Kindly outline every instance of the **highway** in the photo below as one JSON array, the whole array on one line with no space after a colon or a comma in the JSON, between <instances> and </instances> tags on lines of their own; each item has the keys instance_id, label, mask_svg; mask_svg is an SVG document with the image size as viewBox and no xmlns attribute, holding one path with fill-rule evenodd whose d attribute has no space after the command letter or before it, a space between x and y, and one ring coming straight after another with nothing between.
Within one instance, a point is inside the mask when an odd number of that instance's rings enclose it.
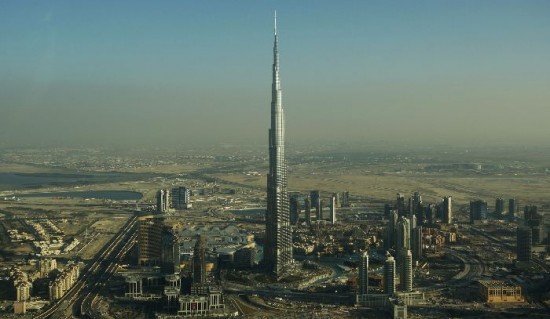
<instances>
[{"instance_id":1,"label":"highway","mask_svg":"<svg viewBox=\"0 0 550 319\"><path fill-rule=\"evenodd\" d=\"M97 294L98 290L99 279L105 282L116 269L116 261L120 259L132 246L127 246L133 244L135 236L135 225L137 220L137 216L132 216L120 230L86 266L81 272L80 276L73 286L58 300L42 313L36 315L35 318L41 319L50 318L72 318L73 314L78 315L83 301L88 301L87 297L92 293Z\"/></svg>"}]
</instances>

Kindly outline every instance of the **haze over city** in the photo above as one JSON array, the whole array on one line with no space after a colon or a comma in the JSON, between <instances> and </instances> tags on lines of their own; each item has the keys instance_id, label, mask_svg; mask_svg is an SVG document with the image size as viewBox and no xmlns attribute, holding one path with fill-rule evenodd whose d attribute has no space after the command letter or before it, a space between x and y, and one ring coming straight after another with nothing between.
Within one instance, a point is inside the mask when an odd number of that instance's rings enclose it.
<instances>
[{"instance_id":1,"label":"haze over city","mask_svg":"<svg viewBox=\"0 0 550 319\"><path fill-rule=\"evenodd\" d=\"M309 1L271 1L147 2L1 1L0 6L0 69L2 73L0 80L0 146L98 146L179 144L184 146L202 144L265 144L269 114L272 13L278 9L282 73L288 144L350 141L422 144L426 143L477 145L489 144L535 145L544 143L548 134L550 71L548 56L550 49L550 3L546 1L345 1Z\"/></svg>"}]
</instances>

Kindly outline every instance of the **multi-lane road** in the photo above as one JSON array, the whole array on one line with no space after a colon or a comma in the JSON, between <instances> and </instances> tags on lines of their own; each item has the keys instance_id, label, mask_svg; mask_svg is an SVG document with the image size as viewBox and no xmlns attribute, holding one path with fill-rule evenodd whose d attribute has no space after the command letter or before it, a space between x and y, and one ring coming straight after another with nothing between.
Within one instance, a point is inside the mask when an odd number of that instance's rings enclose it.
<instances>
[{"instance_id":1,"label":"multi-lane road","mask_svg":"<svg viewBox=\"0 0 550 319\"><path fill-rule=\"evenodd\" d=\"M35 318L41 319L50 318L71 318L75 315L87 316L93 306L100 289L116 270L117 264L131 248L136 238L135 225L137 220L137 216L132 216L124 225L120 230L103 248L85 267L81 272L80 276L73 286L68 290L62 298L58 300L42 313L36 315Z\"/></svg>"}]
</instances>

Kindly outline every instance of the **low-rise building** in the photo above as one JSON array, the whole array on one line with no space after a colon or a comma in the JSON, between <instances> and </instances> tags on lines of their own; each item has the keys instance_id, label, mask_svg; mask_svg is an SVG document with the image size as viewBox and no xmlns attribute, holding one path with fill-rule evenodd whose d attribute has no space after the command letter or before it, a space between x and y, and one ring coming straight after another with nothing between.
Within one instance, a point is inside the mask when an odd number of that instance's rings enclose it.
<instances>
[{"instance_id":1,"label":"low-rise building","mask_svg":"<svg viewBox=\"0 0 550 319\"><path fill-rule=\"evenodd\" d=\"M524 302L525 300L522 295L520 286L508 282L496 280L479 280L479 286L480 290L479 291L480 295L484 301L489 303L512 302Z\"/></svg>"}]
</instances>

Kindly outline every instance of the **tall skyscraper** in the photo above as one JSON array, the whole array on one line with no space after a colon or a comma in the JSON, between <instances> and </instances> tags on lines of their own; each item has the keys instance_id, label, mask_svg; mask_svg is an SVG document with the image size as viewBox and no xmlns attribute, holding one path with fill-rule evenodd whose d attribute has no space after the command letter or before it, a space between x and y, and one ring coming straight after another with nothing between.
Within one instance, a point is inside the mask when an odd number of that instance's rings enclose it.
<instances>
[{"instance_id":1,"label":"tall skyscraper","mask_svg":"<svg viewBox=\"0 0 550 319\"><path fill-rule=\"evenodd\" d=\"M368 294L368 272L369 260L368 251L366 251L362 253L359 264L359 277L358 290L357 294Z\"/></svg>"},{"instance_id":2,"label":"tall skyscraper","mask_svg":"<svg viewBox=\"0 0 550 319\"><path fill-rule=\"evenodd\" d=\"M206 237L202 236L203 235L198 235L195 245L193 255L193 285L198 285L206 283Z\"/></svg>"},{"instance_id":3,"label":"tall skyscraper","mask_svg":"<svg viewBox=\"0 0 550 319\"><path fill-rule=\"evenodd\" d=\"M518 205L518 201L514 198L510 199L509 198L508 213L508 219L509 221L513 221L515 219Z\"/></svg>"},{"instance_id":4,"label":"tall skyscraper","mask_svg":"<svg viewBox=\"0 0 550 319\"><path fill-rule=\"evenodd\" d=\"M451 196L445 196L443 200L443 213L442 220L443 218L443 223L448 224L450 224L452 221L452 205Z\"/></svg>"},{"instance_id":5,"label":"tall skyscraper","mask_svg":"<svg viewBox=\"0 0 550 319\"><path fill-rule=\"evenodd\" d=\"M292 233L290 224L289 207L287 188L287 173L284 143L285 132L284 121L284 114L282 104L282 93L279 74L279 64L278 39L275 17L273 57L274 59L272 69L273 78L272 89L271 116L271 127L269 130L269 172L267 178L267 201L266 224L266 235L264 251L264 257L265 265L273 271L278 278L281 275L286 267L292 263L293 259Z\"/></svg>"},{"instance_id":6,"label":"tall skyscraper","mask_svg":"<svg viewBox=\"0 0 550 319\"><path fill-rule=\"evenodd\" d=\"M305 200L304 198L304 207L306 223L308 226L311 225L311 209L309 196L306 196Z\"/></svg>"},{"instance_id":7,"label":"tall skyscraper","mask_svg":"<svg viewBox=\"0 0 550 319\"><path fill-rule=\"evenodd\" d=\"M532 257L531 255L532 251L532 231L530 227L524 226L518 226L517 229L517 238L516 247L517 261L522 262L530 262Z\"/></svg>"},{"instance_id":8,"label":"tall skyscraper","mask_svg":"<svg viewBox=\"0 0 550 319\"><path fill-rule=\"evenodd\" d=\"M488 216L487 202L486 202L482 200L476 200L474 201L470 201L470 223L472 224L479 223L479 222L487 220Z\"/></svg>"},{"instance_id":9,"label":"tall skyscraper","mask_svg":"<svg viewBox=\"0 0 550 319\"><path fill-rule=\"evenodd\" d=\"M333 226L336 222L336 211L337 199L336 194L333 194L331 198L330 207L330 221Z\"/></svg>"},{"instance_id":10,"label":"tall skyscraper","mask_svg":"<svg viewBox=\"0 0 550 319\"><path fill-rule=\"evenodd\" d=\"M156 198L157 202L157 212L161 213L165 213L169 211L170 205L170 194L169 190L165 189L162 189L157 192Z\"/></svg>"},{"instance_id":11,"label":"tall skyscraper","mask_svg":"<svg viewBox=\"0 0 550 319\"><path fill-rule=\"evenodd\" d=\"M297 222L298 224L300 207L299 206L298 195L294 195L290 197L290 203L289 201L290 209L290 216L291 224L296 226Z\"/></svg>"},{"instance_id":12,"label":"tall skyscraper","mask_svg":"<svg viewBox=\"0 0 550 319\"><path fill-rule=\"evenodd\" d=\"M401 259L400 280L401 290L407 292L412 291L413 287L413 259L412 254L410 250L404 250L400 252L402 255Z\"/></svg>"},{"instance_id":13,"label":"tall skyscraper","mask_svg":"<svg viewBox=\"0 0 550 319\"><path fill-rule=\"evenodd\" d=\"M496 214L499 218L503 216L504 212L504 199L502 198L496 198L495 205L495 212Z\"/></svg>"},{"instance_id":14,"label":"tall skyscraper","mask_svg":"<svg viewBox=\"0 0 550 319\"><path fill-rule=\"evenodd\" d=\"M145 266L159 266L161 259L161 237L163 220L161 215L143 215L138 218L138 265Z\"/></svg>"},{"instance_id":15,"label":"tall skyscraper","mask_svg":"<svg viewBox=\"0 0 550 319\"><path fill-rule=\"evenodd\" d=\"M410 241L410 237L411 233L410 228L410 222L407 218L403 217L402 216L397 224L397 231L396 238L397 238L395 246L396 251L399 253L403 250L408 250L411 248Z\"/></svg>"},{"instance_id":16,"label":"tall skyscraper","mask_svg":"<svg viewBox=\"0 0 550 319\"><path fill-rule=\"evenodd\" d=\"M395 293L396 271L396 265L394 257L388 252L386 254L386 259L384 265L384 293L389 295L393 295Z\"/></svg>"},{"instance_id":17,"label":"tall skyscraper","mask_svg":"<svg viewBox=\"0 0 550 319\"><path fill-rule=\"evenodd\" d=\"M405 198L403 194L399 193L397 193L396 205L399 217L404 216L405 216L406 212L405 202Z\"/></svg>"},{"instance_id":18,"label":"tall skyscraper","mask_svg":"<svg viewBox=\"0 0 550 319\"><path fill-rule=\"evenodd\" d=\"M423 241L422 226L417 226L417 227L413 229L412 233L411 244L411 248L413 256L413 260L415 261L419 261L422 257L423 253Z\"/></svg>"}]
</instances>

